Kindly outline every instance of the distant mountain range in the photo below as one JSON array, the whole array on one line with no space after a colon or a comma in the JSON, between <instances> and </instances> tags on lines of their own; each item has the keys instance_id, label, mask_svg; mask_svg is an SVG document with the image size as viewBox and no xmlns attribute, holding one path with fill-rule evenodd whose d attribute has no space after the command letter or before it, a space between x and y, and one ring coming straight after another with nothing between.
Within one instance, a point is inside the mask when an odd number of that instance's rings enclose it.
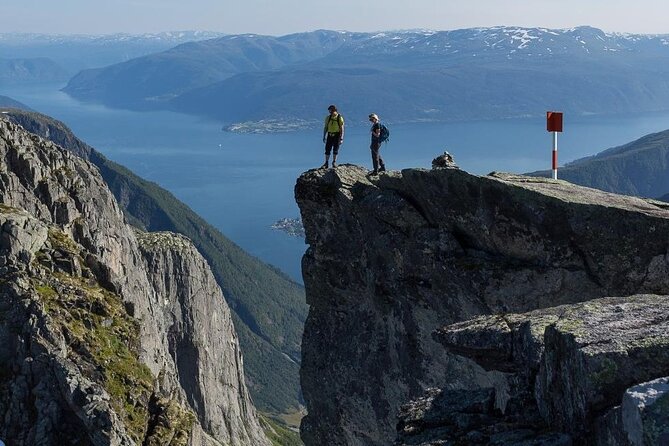
<instances>
[{"instance_id":1,"label":"distant mountain range","mask_svg":"<svg viewBox=\"0 0 669 446\"><path fill-rule=\"evenodd\" d=\"M57 80L65 81L83 69L105 66L149 54L166 50L182 43L215 38L223 35L223 33L196 31L178 31L149 34L134 35L129 34L95 35L58 35L27 33L0 33L0 59L34 59L47 58L58 67L65 75L58 74ZM33 80L44 81L52 80L47 78ZM0 65L0 78L2 78L2 69ZM22 81L26 79L14 79L14 81ZM56 71L50 78L55 78Z\"/></svg>"},{"instance_id":2,"label":"distant mountain range","mask_svg":"<svg viewBox=\"0 0 669 446\"><path fill-rule=\"evenodd\" d=\"M65 91L79 99L130 109L168 109L212 117L226 123L271 119L320 121L327 104L336 103L346 116L361 122L371 110L394 122L464 120L532 116L540 115L548 109L558 109L572 114L619 113L665 110L669 101L669 35L639 35L608 33L589 27L560 30L539 28L495 27L445 31L407 31L376 33L317 31L278 37L254 35L231 35L207 41L185 44L169 50L100 69L83 71L69 81Z\"/></svg>"},{"instance_id":3,"label":"distant mountain range","mask_svg":"<svg viewBox=\"0 0 669 446\"><path fill-rule=\"evenodd\" d=\"M61 66L49 58L0 59L0 81L9 82L39 82L62 81L68 79L68 72Z\"/></svg>"},{"instance_id":4,"label":"distant mountain range","mask_svg":"<svg viewBox=\"0 0 669 446\"><path fill-rule=\"evenodd\" d=\"M171 107L170 101L185 93L208 86L241 73L266 72L322 58L341 46L345 40L345 35L328 32L316 32L275 38L266 36L244 35L227 36L207 41L186 43L164 52L138 58L104 68L84 71L75 76L64 90L79 99L101 102L111 106L139 109ZM223 103L209 102L215 107L226 107L230 100Z\"/></svg>"}]
</instances>

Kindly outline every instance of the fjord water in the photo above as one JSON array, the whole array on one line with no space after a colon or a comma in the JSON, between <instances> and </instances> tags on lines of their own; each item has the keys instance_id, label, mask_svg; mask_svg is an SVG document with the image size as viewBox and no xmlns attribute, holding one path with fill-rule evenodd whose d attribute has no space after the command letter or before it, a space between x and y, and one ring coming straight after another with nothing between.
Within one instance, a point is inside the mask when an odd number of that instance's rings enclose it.
<instances>
[{"instance_id":1,"label":"fjord water","mask_svg":"<svg viewBox=\"0 0 669 446\"><path fill-rule=\"evenodd\" d=\"M0 95L6 95L66 123L76 135L111 159L129 168L140 176L167 189L248 252L277 267L301 284L300 260L306 246L302 240L271 229L270 225L280 218L300 216L292 194L296 178L303 172L323 163L323 154L320 130L267 134L235 134L223 131L219 123L173 112L134 112L81 103L59 91L62 85L0 86ZM430 167L432 158L446 150L451 153L460 167L474 174L502 171L519 173L550 168L552 138L546 131L544 117L479 122L388 124L391 131L390 142L381 149L388 168ZM559 157L560 164L629 142L643 135L669 128L669 112L629 116L613 116L565 117L565 132L559 136ZM368 125L364 122L349 122L338 162L370 166ZM382 110L373 110L382 116Z\"/></svg>"}]
</instances>

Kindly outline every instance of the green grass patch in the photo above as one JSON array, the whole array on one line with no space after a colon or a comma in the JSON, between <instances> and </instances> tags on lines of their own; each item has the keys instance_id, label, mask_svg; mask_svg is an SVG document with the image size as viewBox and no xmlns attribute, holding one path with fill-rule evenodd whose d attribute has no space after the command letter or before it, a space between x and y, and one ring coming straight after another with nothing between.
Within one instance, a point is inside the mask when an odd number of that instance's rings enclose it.
<instances>
[{"instance_id":1,"label":"green grass patch","mask_svg":"<svg viewBox=\"0 0 669 446\"><path fill-rule=\"evenodd\" d=\"M64 232L56 228L50 227L48 233L48 239L54 249L55 248L60 249L72 253L78 253L79 251L77 244Z\"/></svg>"},{"instance_id":2,"label":"green grass patch","mask_svg":"<svg viewBox=\"0 0 669 446\"><path fill-rule=\"evenodd\" d=\"M123 420L129 435L139 444L144 440L149 422L148 404L153 391L153 377L148 367L139 361L139 323L127 314L119 297L97 286L90 286L80 279L61 274L54 274L52 283L47 285L36 285L35 288L44 301L46 310L54 322L59 325L72 351L79 358L74 358L82 368L88 366L102 378L101 383L111 398L111 405Z\"/></svg>"},{"instance_id":3,"label":"green grass patch","mask_svg":"<svg viewBox=\"0 0 669 446\"><path fill-rule=\"evenodd\" d=\"M296 409L301 405L299 377L300 345L308 308L305 301L304 288L291 280L277 269L249 255L171 194L157 185L140 178L127 169L105 158L97 152L91 152L91 161L98 166L103 177L123 208L125 214L137 227L152 231L171 231L187 236L207 260L233 314L233 319L244 355L246 380L256 406L267 412L281 412Z\"/></svg>"},{"instance_id":4,"label":"green grass patch","mask_svg":"<svg viewBox=\"0 0 669 446\"><path fill-rule=\"evenodd\" d=\"M57 296L57 292L50 286L48 285L43 284L39 285L35 285L35 289L38 293L43 299L52 300Z\"/></svg>"},{"instance_id":5,"label":"green grass patch","mask_svg":"<svg viewBox=\"0 0 669 446\"><path fill-rule=\"evenodd\" d=\"M275 414L265 414L265 415L294 430L298 430L301 423L302 418L306 415L306 411L304 410L298 410Z\"/></svg>"},{"instance_id":6,"label":"green grass patch","mask_svg":"<svg viewBox=\"0 0 669 446\"><path fill-rule=\"evenodd\" d=\"M145 446L161 446L165 445L176 446L187 446L192 428L196 419L195 414L191 411L182 407L173 400L160 399L151 403L155 407L155 411L159 413L152 428L143 444Z\"/></svg>"},{"instance_id":7,"label":"green grass patch","mask_svg":"<svg viewBox=\"0 0 669 446\"><path fill-rule=\"evenodd\" d=\"M261 424L265 433L273 446L303 446L303 443L300 438L299 433L291 429L266 415L259 415Z\"/></svg>"},{"instance_id":8,"label":"green grass patch","mask_svg":"<svg viewBox=\"0 0 669 446\"><path fill-rule=\"evenodd\" d=\"M14 213L18 211L18 209L12 207L5 204L1 204L0 202L0 213L8 213L6 214Z\"/></svg>"}]
</instances>

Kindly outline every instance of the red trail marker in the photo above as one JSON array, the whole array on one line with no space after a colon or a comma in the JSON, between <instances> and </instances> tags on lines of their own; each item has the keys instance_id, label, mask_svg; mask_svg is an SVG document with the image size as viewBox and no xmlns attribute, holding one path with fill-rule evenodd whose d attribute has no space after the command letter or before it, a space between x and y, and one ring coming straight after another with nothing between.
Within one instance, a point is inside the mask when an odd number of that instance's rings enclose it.
<instances>
[{"instance_id":1,"label":"red trail marker","mask_svg":"<svg viewBox=\"0 0 669 446\"><path fill-rule=\"evenodd\" d=\"M557 153L558 147L557 136L558 132L563 132L563 112L557 112L547 111L547 131L553 133L553 142L552 163L553 179L557 179Z\"/></svg>"}]
</instances>

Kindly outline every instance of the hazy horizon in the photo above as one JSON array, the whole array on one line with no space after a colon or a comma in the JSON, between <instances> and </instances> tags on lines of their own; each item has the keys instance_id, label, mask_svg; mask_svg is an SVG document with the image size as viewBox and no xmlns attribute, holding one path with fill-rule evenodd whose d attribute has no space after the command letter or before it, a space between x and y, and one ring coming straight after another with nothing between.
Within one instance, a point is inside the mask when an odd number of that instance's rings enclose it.
<instances>
[{"instance_id":1,"label":"hazy horizon","mask_svg":"<svg viewBox=\"0 0 669 446\"><path fill-rule=\"evenodd\" d=\"M34 35L57 36L96 36L94 37L105 36L126 35L130 36L153 35L183 33L215 33L229 35L260 35L279 37L294 34L307 33L319 31L327 31L353 33L369 33L367 34L390 32L418 32L422 31L437 32L443 32L482 28L491 28L504 27L509 28L532 29L562 30L575 29L581 27L590 27L599 29L607 33L633 34L636 35L669 35L669 31L660 33L642 32L633 32L605 29L588 24L584 24L571 27L552 27L511 24L500 24L502 25L476 26L444 29L432 28L406 28L380 29L361 31L345 29L318 28L299 30L280 34L253 32L228 33L209 29L169 29L154 31L139 31L135 32L119 31L90 33L80 32L67 33L61 32L53 32L1 31L0 35Z\"/></svg>"},{"instance_id":2,"label":"hazy horizon","mask_svg":"<svg viewBox=\"0 0 669 446\"><path fill-rule=\"evenodd\" d=\"M178 0L122 0L112 3L99 3L81 0L64 0L58 3L41 0L25 0L3 5L3 13L0 17L0 29L5 33L25 33L75 35L139 34L196 30L235 34L250 34L281 35L324 29L357 32L422 29L442 31L469 28L501 26L516 26L526 28L570 29L580 26L591 26L610 32L645 34L668 34L669 30L665 17L669 11L669 4L659 0L640 0L633 2L622 0L592 0L588 2L565 0L559 3L546 0L525 1L511 0L503 3L491 0L476 0L466 4L444 0L415 0L409 3L398 0L387 0L383 3L361 3L354 0L338 0L336 9L325 8L319 2L305 3L298 0L286 0L280 3L261 0L248 0L233 6L214 0L194 0L187 4Z\"/></svg>"}]
</instances>

